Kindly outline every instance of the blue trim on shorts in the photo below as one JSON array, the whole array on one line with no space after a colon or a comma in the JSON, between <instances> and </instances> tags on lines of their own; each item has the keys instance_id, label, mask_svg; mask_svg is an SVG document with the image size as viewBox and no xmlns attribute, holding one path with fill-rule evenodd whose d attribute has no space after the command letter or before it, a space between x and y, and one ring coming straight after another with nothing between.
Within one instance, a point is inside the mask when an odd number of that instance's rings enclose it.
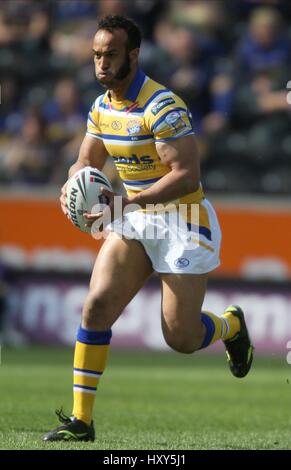
<instances>
[{"instance_id":1,"label":"blue trim on shorts","mask_svg":"<svg viewBox=\"0 0 291 470\"><path fill-rule=\"evenodd\" d=\"M200 226L189 223L187 223L187 229L190 231L198 232L202 235L203 235L210 241L212 241L211 230L204 226Z\"/></svg>"}]
</instances>

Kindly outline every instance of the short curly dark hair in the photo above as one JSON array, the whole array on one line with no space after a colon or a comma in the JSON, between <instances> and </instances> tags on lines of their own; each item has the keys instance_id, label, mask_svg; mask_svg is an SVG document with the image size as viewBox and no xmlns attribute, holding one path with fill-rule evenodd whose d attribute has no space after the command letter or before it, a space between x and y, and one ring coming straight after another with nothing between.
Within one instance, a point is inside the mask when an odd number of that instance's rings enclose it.
<instances>
[{"instance_id":1,"label":"short curly dark hair","mask_svg":"<svg viewBox=\"0 0 291 470\"><path fill-rule=\"evenodd\" d=\"M127 42L127 46L128 52L136 48L140 48L142 36L141 38L141 31L133 20L129 18L119 15L110 15L103 18L99 21L97 31L102 30L106 30L112 33L115 29L123 29L127 34L128 39Z\"/></svg>"}]
</instances>

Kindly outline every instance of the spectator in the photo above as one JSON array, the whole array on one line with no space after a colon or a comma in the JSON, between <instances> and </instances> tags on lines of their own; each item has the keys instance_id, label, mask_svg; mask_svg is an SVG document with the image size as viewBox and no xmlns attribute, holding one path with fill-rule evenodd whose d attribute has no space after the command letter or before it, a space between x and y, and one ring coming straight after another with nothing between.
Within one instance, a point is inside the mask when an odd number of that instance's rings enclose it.
<instances>
[{"instance_id":1,"label":"spectator","mask_svg":"<svg viewBox=\"0 0 291 470\"><path fill-rule=\"evenodd\" d=\"M82 105L76 85L73 79L69 78L60 79L55 86L53 98L46 103L43 110L45 118L47 119L49 136L54 142L65 143L72 139L83 125L87 115L87 111Z\"/></svg>"},{"instance_id":2,"label":"spectator","mask_svg":"<svg viewBox=\"0 0 291 470\"><path fill-rule=\"evenodd\" d=\"M238 83L245 83L253 78L257 72L267 70L276 73L290 68L291 52L291 46L289 37L287 35L283 25L281 16L276 10L269 8L264 7L254 10L250 18L248 30L240 42L236 55L236 64L235 71Z\"/></svg>"},{"instance_id":3,"label":"spectator","mask_svg":"<svg viewBox=\"0 0 291 470\"><path fill-rule=\"evenodd\" d=\"M38 111L31 110L26 113L24 118L20 136L12 140L11 147L5 156L3 163L3 169L7 179L14 183L23 183L27 182L32 183L46 183L49 179L52 167L54 163L53 153L48 140L46 130L46 124L42 116Z\"/></svg>"}]
</instances>

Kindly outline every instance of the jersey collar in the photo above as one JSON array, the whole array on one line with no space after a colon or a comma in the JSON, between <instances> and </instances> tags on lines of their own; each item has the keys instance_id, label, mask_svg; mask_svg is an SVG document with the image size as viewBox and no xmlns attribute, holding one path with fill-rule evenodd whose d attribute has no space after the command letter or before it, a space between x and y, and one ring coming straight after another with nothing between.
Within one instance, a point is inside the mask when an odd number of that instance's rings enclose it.
<instances>
[{"instance_id":1,"label":"jersey collar","mask_svg":"<svg viewBox=\"0 0 291 470\"><path fill-rule=\"evenodd\" d=\"M138 96L144 82L146 76L142 69L138 67L134 78L126 94L126 99L130 101L135 102Z\"/></svg>"},{"instance_id":2,"label":"jersey collar","mask_svg":"<svg viewBox=\"0 0 291 470\"><path fill-rule=\"evenodd\" d=\"M142 69L138 68L136 72L135 76L130 86L129 87L125 97L125 100L131 101L135 103L141 89L145 80L146 76ZM108 94L108 89L103 97L103 101L105 104L109 104L110 100Z\"/></svg>"}]
</instances>

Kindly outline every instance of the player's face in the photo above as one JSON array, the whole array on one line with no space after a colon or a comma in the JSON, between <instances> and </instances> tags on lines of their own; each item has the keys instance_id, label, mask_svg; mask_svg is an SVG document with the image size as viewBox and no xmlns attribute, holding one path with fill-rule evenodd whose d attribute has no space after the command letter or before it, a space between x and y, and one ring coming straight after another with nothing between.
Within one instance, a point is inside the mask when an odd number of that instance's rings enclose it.
<instances>
[{"instance_id":1,"label":"player's face","mask_svg":"<svg viewBox=\"0 0 291 470\"><path fill-rule=\"evenodd\" d=\"M96 77L102 86L112 89L118 86L120 82L126 78L130 72L133 64L137 58L135 51L128 52L126 47L127 41L127 35L125 31L120 29L111 33L105 30L98 31L94 37L93 46L95 69Z\"/></svg>"}]
</instances>

